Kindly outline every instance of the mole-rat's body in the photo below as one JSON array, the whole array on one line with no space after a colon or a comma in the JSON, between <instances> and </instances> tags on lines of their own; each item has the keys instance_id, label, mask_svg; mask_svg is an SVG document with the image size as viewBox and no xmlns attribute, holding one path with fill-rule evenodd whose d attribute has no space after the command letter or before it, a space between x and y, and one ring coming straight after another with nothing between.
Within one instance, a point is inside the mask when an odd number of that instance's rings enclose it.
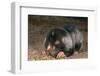
<instances>
[{"instance_id":1,"label":"mole-rat's body","mask_svg":"<svg viewBox=\"0 0 100 76\"><path fill-rule=\"evenodd\" d=\"M46 52L50 54L51 55L56 58L59 52L64 52L64 53L67 57L70 56L75 52L73 51L79 51L81 49L83 42L83 38L82 34L76 26L72 25L68 25L62 28L56 28L52 29L48 32L46 37L45 40L45 44Z\"/></svg>"}]
</instances>

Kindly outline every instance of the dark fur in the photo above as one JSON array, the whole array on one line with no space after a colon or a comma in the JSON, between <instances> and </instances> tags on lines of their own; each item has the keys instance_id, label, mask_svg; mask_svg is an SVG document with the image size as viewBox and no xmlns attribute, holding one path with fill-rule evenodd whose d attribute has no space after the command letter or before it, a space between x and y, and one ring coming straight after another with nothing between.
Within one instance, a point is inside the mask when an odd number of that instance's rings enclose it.
<instances>
[{"instance_id":1,"label":"dark fur","mask_svg":"<svg viewBox=\"0 0 100 76\"><path fill-rule=\"evenodd\" d=\"M50 52L49 50L49 54L55 57L56 57L59 52L62 51L64 52L67 57L72 55L74 52L75 51L79 51L82 47L83 42L83 38L82 34L76 26L72 25L66 25L68 26L64 26L63 28L55 28L50 30L47 34L45 42L45 46L46 50L49 44L51 46L51 48L55 47L55 49L52 49ZM55 45L56 41L60 42L57 44L56 43ZM46 52L48 52L47 50Z\"/></svg>"}]
</instances>

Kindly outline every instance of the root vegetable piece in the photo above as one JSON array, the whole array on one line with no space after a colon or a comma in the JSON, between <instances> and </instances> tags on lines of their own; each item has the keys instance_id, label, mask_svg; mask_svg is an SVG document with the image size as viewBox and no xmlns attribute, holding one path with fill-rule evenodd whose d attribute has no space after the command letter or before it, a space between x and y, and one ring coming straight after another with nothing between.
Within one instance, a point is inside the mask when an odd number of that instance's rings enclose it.
<instances>
[{"instance_id":1,"label":"root vegetable piece","mask_svg":"<svg viewBox=\"0 0 100 76\"><path fill-rule=\"evenodd\" d=\"M64 52L62 51L61 51L57 54L56 58L64 58L65 56Z\"/></svg>"}]
</instances>

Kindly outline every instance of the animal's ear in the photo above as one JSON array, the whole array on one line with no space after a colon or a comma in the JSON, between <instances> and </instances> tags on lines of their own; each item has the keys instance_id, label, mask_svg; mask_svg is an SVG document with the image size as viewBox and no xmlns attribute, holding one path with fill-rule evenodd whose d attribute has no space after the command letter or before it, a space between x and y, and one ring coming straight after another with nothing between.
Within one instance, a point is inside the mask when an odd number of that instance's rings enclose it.
<instances>
[{"instance_id":1,"label":"animal's ear","mask_svg":"<svg viewBox=\"0 0 100 76\"><path fill-rule=\"evenodd\" d=\"M52 36L54 36L54 32L52 32Z\"/></svg>"}]
</instances>

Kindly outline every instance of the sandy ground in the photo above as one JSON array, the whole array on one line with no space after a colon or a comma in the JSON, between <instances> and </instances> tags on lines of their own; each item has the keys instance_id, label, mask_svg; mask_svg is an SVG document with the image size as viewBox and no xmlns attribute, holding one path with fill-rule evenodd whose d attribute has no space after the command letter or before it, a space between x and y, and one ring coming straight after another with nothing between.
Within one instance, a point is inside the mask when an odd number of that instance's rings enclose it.
<instances>
[{"instance_id":1,"label":"sandy ground","mask_svg":"<svg viewBox=\"0 0 100 76\"><path fill-rule=\"evenodd\" d=\"M40 52L36 51L29 51L28 54L29 55L28 58L29 61L36 60L54 60L56 59L50 56L48 56L43 52L45 51ZM82 58L80 59L87 58L88 58L88 53L86 52L80 52L82 53L74 54L73 55L69 57L59 58L60 59L78 59Z\"/></svg>"}]
</instances>

